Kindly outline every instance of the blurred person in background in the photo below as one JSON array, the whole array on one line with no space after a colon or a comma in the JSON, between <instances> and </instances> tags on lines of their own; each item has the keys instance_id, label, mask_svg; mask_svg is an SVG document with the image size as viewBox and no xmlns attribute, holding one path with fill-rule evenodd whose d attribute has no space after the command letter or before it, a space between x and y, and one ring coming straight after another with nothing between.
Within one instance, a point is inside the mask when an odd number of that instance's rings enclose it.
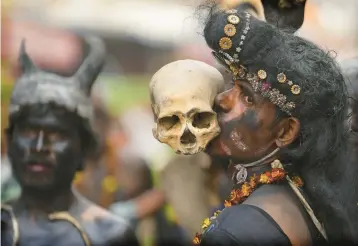
<instances>
[{"instance_id":1,"label":"blurred person in background","mask_svg":"<svg viewBox=\"0 0 358 246\"><path fill-rule=\"evenodd\" d=\"M295 35L302 37L320 46L336 52L336 58L339 63L352 59L357 59L358 55L358 26L355 24L358 23L358 1L352 0L344 0L340 1L330 0L307 0L305 5L304 20L302 26L296 31Z\"/></svg>"},{"instance_id":2,"label":"blurred person in background","mask_svg":"<svg viewBox=\"0 0 358 246\"><path fill-rule=\"evenodd\" d=\"M86 157L96 149L96 141L94 132L90 123L92 115L92 106L89 100L92 86L101 70L104 60L105 48L100 39L93 37L87 37L81 40L84 57L73 75L65 77L55 73L47 71L37 67L26 52L25 41L21 43L19 62L21 74L16 81L11 97L9 116L9 125L6 131L8 143L8 154L16 178L22 189L20 198L13 203L1 205L2 223L2 244L7 245L27 244L31 243L35 245L44 244L72 245L89 245L93 244L118 245L137 244L136 238L130 227L123 219L114 216L87 200L72 188L72 182L76 171L83 168ZM43 228L51 229L51 234L43 235ZM59 240L53 241L54 237L58 236Z\"/></svg>"},{"instance_id":3,"label":"blurred person in background","mask_svg":"<svg viewBox=\"0 0 358 246\"><path fill-rule=\"evenodd\" d=\"M163 189L163 185L160 181L161 172L155 166L166 160L166 156L161 153L154 154L156 142L151 145L152 139L146 139L146 111L142 108L133 108L126 110L115 124L121 125L122 129L126 136L127 144L117 151L122 161L118 178L119 188L121 183L127 185L123 187L123 191L118 193L117 200L108 208L115 214L123 216L137 226L137 234L143 245L167 245L173 243L177 245L188 245L190 240L181 229L175 220L170 207L167 203L167 198ZM135 157L142 161L142 165L135 167L131 167L131 161ZM135 193L135 187L141 186L141 183L144 191ZM134 191L133 195L128 194L125 189ZM128 167L123 166L128 162Z\"/></svg>"},{"instance_id":4,"label":"blurred person in background","mask_svg":"<svg viewBox=\"0 0 358 246\"><path fill-rule=\"evenodd\" d=\"M154 201L159 203L153 209L147 201L144 205L141 205L142 200L139 196L152 188L152 179L149 168L146 162L141 158L125 151L125 146L129 140L127 134L122 128L118 119L111 116L102 100L100 91L94 90L98 93L93 94L94 114L95 115L93 124L99 137L99 143L100 147L96 153L88 160L88 167L83 173L78 175L76 185L81 192L89 199L106 208L110 208L115 214L120 215L130 220L134 223L146 216L150 215L158 210L161 206L163 202L163 198L157 196L151 197L150 201Z\"/></svg>"},{"instance_id":5,"label":"blurred person in background","mask_svg":"<svg viewBox=\"0 0 358 246\"><path fill-rule=\"evenodd\" d=\"M185 156L175 155L163 169L160 173L160 183L165 193L166 198L168 202L173 208L176 219L179 225L182 226L188 237L192 238L201 226L203 219L222 207L221 205L230 192L231 185L222 165L218 163L212 163L209 157L204 152L190 156Z\"/></svg>"},{"instance_id":6,"label":"blurred person in background","mask_svg":"<svg viewBox=\"0 0 358 246\"><path fill-rule=\"evenodd\" d=\"M3 134L8 125L8 107L14 79L20 74L18 60L20 42L23 37L27 40L27 50L32 57L34 61L40 67L49 71L55 71L66 76L72 74L80 63L82 58L81 51L81 41L77 36L67 31L53 28L49 28L33 23L10 20L8 16L7 8L2 8L1 39L1 117L1 129ZM7 156L7 145L5 137L7 135L1 134L1 170L2 174L1 199L3 202L16 199L20 194L20 188L13 176L10 166L10 162ZM59 48L52 49L54 45Z\"/></svg>"}]
</instances>

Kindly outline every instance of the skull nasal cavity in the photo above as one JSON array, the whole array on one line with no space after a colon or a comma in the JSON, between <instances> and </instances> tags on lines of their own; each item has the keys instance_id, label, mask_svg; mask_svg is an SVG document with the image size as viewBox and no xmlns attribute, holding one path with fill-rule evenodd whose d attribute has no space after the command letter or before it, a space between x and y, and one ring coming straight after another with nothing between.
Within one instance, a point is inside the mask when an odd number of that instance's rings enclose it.
<instances>
[{"instance_id":1,"label":"skull nasal cavity","mask_svg":"<svg viewBox=\"0 0 358 246\"><path fill-rule=\"evenodd\" d=\"M201 129L205 128L209 128L214 118L215 117L213 113L209 112L201 112L196 114L195 114L192 125L197 128Z\"/></svg>"},{"instance_id":2,"label":"skull nasal cavity","mask_svg":"<svg viewBox=\"0 0 358 246\"><path fill-rule=\"evenodd\" d=\"M192 144L196 143L196 139L195 135L192 134L189 129L185 129L184 133L183 134L180 139L181 144L188 145L188 144Z\"/></svg>"}]
</instances>

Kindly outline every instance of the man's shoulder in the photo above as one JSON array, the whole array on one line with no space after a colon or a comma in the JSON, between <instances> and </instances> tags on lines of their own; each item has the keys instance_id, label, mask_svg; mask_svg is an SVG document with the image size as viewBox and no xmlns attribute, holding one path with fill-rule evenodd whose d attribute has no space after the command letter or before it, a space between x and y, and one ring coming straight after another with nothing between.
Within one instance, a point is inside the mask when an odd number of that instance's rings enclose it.
<instances>
[{"instance_id":1,"label":"man's shoulder","mask_svg":"<svg viewBox=\"0 0 358 246\"><path fill-rule=\"evenodd\" d=\"M109 226L114 227L119 229L124 228L124 229L130 227L130 225L128 221L121 217L115 215L111 213L107 210L90 201L83 197L80 197L79 200L78 205L79 203L80 218L84 223L88 222L89 223L100 224Z\"/></svg>"},{"instance_id":2,"label":"man's shoulder","mask_svg":"<svg viewBox=\"0 0 358 246\"><path fill-rule=\"evenodd\" d=\"M87 200L81 200L81 207L80 220L85 230L91 238L91 241L95 244L102 244L111 245L112 243L115 245L121 245L125 242L129 240L136 240L133 228L131 226L128 221L124 219L109 212L103 208Z\"/></svg>"}]
</instances>

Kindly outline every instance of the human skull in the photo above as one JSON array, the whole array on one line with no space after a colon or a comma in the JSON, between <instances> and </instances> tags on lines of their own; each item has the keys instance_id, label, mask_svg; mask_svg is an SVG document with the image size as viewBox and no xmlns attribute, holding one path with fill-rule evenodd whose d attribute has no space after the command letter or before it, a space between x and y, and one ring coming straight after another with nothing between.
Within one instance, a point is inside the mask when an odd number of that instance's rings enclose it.
<instances>
[{"instance_id":1,"label":"human skull","mask_svg":"<svg viewBox=\"0 0 358 246\"><path fill-rule=\"evenodd\" d=\"M204 150L209 142L220 133L220 129L217 120L216 114L212 108L214 101L216 95L224 89L224 81L223 77L219 71L203 62L192 60L180 60L167 64L155 73L151 80L150 85L151 100L153 112L155 116L155 126L153 129L153 135L159 141L167 144L179 154L194 154Z\"/></svg>"}]
</instances>

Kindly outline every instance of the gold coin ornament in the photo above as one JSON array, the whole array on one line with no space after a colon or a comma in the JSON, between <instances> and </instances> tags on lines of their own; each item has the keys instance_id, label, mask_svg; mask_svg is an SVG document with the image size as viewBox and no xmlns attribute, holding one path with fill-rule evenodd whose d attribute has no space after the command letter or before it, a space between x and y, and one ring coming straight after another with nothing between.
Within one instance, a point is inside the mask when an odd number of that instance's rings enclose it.
<instances>
[{"instance_id":1,"label":"gold coin ornament","mask_svg":"<svg viewBox=\"0 0 358 246\"><path fill-rule=\"evenodd\" d=\"M226 50L230 49L232 47L232 43L231 39L227 37L224 37L220 39L219 44L221 48L221 49Z\"/></svg>"},{"instance_id":2,"label":"gold coin ornament","mask_svg":"<svg viewBox=\"0 0 358 246\"><path fill-rule=\"evenodd\" d=\"M267 75L266 71L262 70L259 70L258 73L258 77L263 80L264 79L266 79Z\"/></svg>"},{"instance_id":3,"label":"gold coin ornament","mask_svg":"<svg viewBox=\"0 0 358 246\"><path fill-rule=\"evenodd\" d=\"M225 24L224 31L224 32L227 36L232 37L236 34L236 27L232 24L227 24L226 26Z\"/></svg>"},{"instance_id":4,"label":"gold coin ornament","mask_svg":"<svg viewBox=\"0 0 358 246\"><path fill-rule=\"evenodd\" d=\"M236 25L237 24L240 22L240 18L238 16L234 15L229 15L227 19L229 23Z\"/></svg>"},{"instance_id":5,"label":"gold coin ornament","mask_svg":"<svg viewBox=\"0 0 358 246\"><path fill-rule=\"evenodd\" d=\"M277 75L277 79L279 83L285 83L287 78L286 79L286 75L284 73L280 73Z\"/></svg>"},{"instance_id":6,"label":"gold coin ornament","mask_svg":"<svg viewBox=\"0 0 358 246\"><path fill-rule=\"evenodd\" d=\"M293 85L291 88L291 92L296 95L299 95L301 91L301 90L300 86L296 85Z\"/></svg>"}]
</instances>

